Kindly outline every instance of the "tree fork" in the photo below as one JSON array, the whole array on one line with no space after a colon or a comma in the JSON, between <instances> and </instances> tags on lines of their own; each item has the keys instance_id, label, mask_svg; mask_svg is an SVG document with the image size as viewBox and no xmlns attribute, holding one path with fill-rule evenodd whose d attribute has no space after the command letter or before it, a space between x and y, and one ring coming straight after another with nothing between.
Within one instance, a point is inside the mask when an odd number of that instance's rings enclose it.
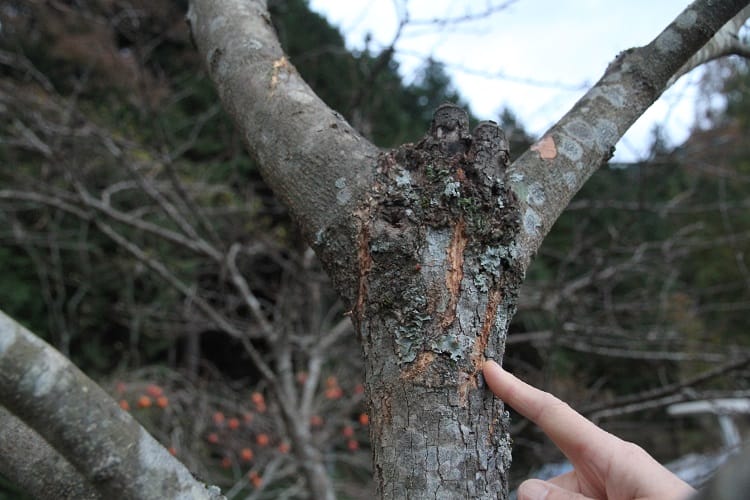
<instances>
[{"instance_id":1,"label":"tree fork","mask_svg":"<svg viewBox=\"0 0 750 500\"><path fill-rule=\"evenodd\" d=\"M481 357L500 357L523 270L568 202L611 152L618 139L667 87L669 78L731 18L748 5L748 0L696 0L649 45L625 52L577 105L508 169L497 127L484 123L469 136L467 119L449 106L437 112L430 134L421 142L378 156L378 150L325 105L302 80L285 57L271 26L264 0L191 0L188 18L192 33L226 108L239 127L267 182L287 205L344 300L353 306L353 318L362 337L374 425L371 429L378 491L383 497L506 497L505 474L510 450L501 406L483 391L478 374ZM494 156L500 158L496 166L475 159ZM463 488L453 478L459 476L467 483ZM497 205L491 203L495 189Z\"/></svg>"},{"instance_id":2,"label":"tree fork","mask_svg":"<svg viewBox=\"0 0 750 500\"><path fill-rule=\"evenodd\" d=\"M479 373L485 357L501 360L508 325L515 310L517 292L524 273L515 252L515 238L520 226L519 205L505 178L509 146L501 129L493 122L481 122L470 135L467 114L456 105L444 104L436 110L429 133L417 145L407 144L380 156L370 197L358 213L361 223L359 238L359 289L353 316L362 338L373 421L371 432L376 478L381 498L505 498L507 494L507 471L510 464L510 441L507 416L501 403L485 390Z\"/></svg>"}]
</instances>

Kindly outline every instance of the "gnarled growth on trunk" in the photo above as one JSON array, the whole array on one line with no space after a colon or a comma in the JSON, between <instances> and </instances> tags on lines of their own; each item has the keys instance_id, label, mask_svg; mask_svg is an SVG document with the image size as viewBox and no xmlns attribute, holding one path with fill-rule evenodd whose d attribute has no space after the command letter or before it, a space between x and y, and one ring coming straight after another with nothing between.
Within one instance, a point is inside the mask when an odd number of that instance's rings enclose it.
<instances>
[{"instance_id":1,"label":"gnarled growth on trunk","mask_svg":"<svg viewBox=\"0 0 750 500\"><path fill-rule=\"evenodd\" d=\"M383 498L436 497L472 498L494 496L507 491L506 471L510 464L508 424L501 404L483 389L479 372L486 355L500 360L523 271L513 250L520 222L517 199L507 186L508 144L501 129L492 122L483 122L469 135L467 113L452 104L437 109L430 132L416 145L408 144L380 156L370 197L360 210L361 226L358 249L360 272L359 292L353 315L361 334L374 421L371 436L379 492Z\"/></svg>"},{"instance_id":2,"label":"gnarled growth on trunk","mask_svg":"<svg viewBox=\"0 0 750 500\"><path fill-rule=\"evenodd\" d=\"M508 167L500 131L486 123L469 135L465 117L452 106L438 110L430 133L422 142L376 156L376 149L318 99L286 60L268 20L263 0L192 1L189 19L196 42L224 102L244 136L270 186L286 201L342 296L350 305L362 340L373 426L371 431L376 480L382 498L505 498L510 445L501 405L485 392L477 372L483 357L500 358L517 291L525 269L555 220L590 175L610 156L615 144L630 126L668 86L670 77L748 2L736 0L694 2L649 45L624 52L580 102L547 133L534 148Z\"/></svg>"}]
</instances>

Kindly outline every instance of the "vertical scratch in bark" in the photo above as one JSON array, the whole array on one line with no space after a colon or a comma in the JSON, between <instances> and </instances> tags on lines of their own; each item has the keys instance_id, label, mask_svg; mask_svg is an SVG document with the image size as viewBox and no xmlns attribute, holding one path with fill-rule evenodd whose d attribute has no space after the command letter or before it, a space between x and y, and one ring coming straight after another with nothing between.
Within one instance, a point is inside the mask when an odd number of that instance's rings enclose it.
<instances>
[{"instance_id":1,"label":"vertical scratch in bark","mask_svg":"<svg viewBox=\"0 0 750 500\"><path fill-rule=\"evenodd\" d=\"M372 258L369 251L370 229L367 222L368 217L363 213L362 222L358 237L358 243L359 281L357 297L353 316L361 326L364 322L364 307L367 297L368 290L367 283L368 276L372 266Z\"/></svg>"},{"instance_id":2,"label":"vertical scratch in bark","mask_svg":"<svg viewBox=\"0 0 750 500\"><path fill-rule=\"evenodd\" d=\"M403 370L400 376L400 379L406 381L413 381L423 376L435 359L437 355L433 352L427 351L419 354L415 362L409 364L407 368Z\"/></svg>"},{"instance_id":3,"label":"vertical scratch in bark","mask_svg":"<svg viewBox=\"0 0 750 500\"><path fill-rule=\"evenodd\" d=\"M284 71L290 73L295 71L293 67L285 56L283 56L277 60L273 61L271 80L269 86L271 91L270 95L273 96L280 81L280 74Z\"/></svg>"},{"instance_id":4,"label":"vertical scratch in bark","mask_svg":"<svg viewBox=\"0 0 750 500\"><path fill-rule=\"evenodd\" d=\"M479 371L484 360L484 352L488 342L490 334L494 325L499 305L502 300L502 294L500 288L492 288L489 293L487 307L486 307L484 320L480 332L479 337L475 343L471 357L475 372Z\"/></svg>"},{"instance_id":5,"label":"vertical scratch in bark","mask_svg":"<svg viewBox=\"0 0 750 500\"><path fill-rule=\"evenodd\" d=\"M467 243L467 238L465 232L465 223L462 217L456 223L450 243L447 249L446 287L449 295L449 301L440 327L445 328L452 324L456 316L456 311L460 290L461 282L463 277L464 250Z\"/></svg>"},{"instance_id":6,"label":"vertical scratch in bark","mask_svg":"<svg viewBox=\"0 0 750 500\"><path fill-rule=\"evenodd\" d=\"M468 394L469 390L474 389L478 386L477 381L477 375L484 360L484 352L494 325L500 303L502 300L502 294L499 288L494 288L489 292L487 305L481 329L472 349L471 360L473 368L473 372L465 375L465 379L459 384L458 389L459 400L463 405L468 399Z\"/></svg>"}]
</instances>

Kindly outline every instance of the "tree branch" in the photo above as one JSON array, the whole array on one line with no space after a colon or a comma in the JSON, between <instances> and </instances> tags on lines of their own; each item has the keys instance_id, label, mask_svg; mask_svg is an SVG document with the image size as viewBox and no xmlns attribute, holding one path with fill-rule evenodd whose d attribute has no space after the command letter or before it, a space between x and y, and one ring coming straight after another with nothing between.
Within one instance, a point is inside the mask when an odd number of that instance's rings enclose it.
<instances>
[{"instance_id":1,"label":"tree branch","mask_svg":"<svg viewBox=\"0 0 750 500\"><path fill-rule=\"evenodd\" d=\"M49 498L79 500L92 500L102 498L84 478L40 436L0 405L0 473L18 482L18 486L36 498Z\"/></svg>"},{"instance_id":2,"label":"tree branch","mask_svg":"<svg viewBox=\"0 0 750 500\"><path fill-rule=\"evenodd\" d=\"M352 297L355 291L356 261L341 259L342 254L352 256L356 243L355 231L332 227L343 223L352 227L357 223L351 217L370 185L378 149L360 135L337 113L329 108L308 86L285 56L271 24L265 0L227 0L220 2L208 0L191 0L187 18L195 41L226 109L240 130L249 149L257 159L263 176L273 190L287 206L309 242L313 242L317 251L339 257L326 260L328 265L346 268L351 279L337 286L345 296Z\"/></svg>"},{"instance_id":3,"label":"tree branch","mask_svg":"<svg viewBox=\"0 0 750 500\"><path fill-rule=\"evenodd\" d=\"M0 403L38 433L80 473L104 497L136 499L145 498L175 498L179 496L206 499L221 498L215 488L208 489L193 478L187 469L164 448L96 384L58 352L0 311Z\"/></svg>"},{"instance_id":4,"label":"tree branch","mask_svg":"<svg viewBox=\"0 0 750 500\"><path fill-rule=\"evenodd\" d=\"M575 194L600 165L612 156L615 144L642 113L666 90L673 75L730 20L749 4L748 0L729 0L718 2L706 0L698 0L685 9L667 28L648 45L623 52L610 64L601 80L582 97L567 114L509 168L508 178L512 188L522 203L522 228L516 243L521 260L526 266L553 224Z\"/></svg>"},{"instance_id":5,"label":"tree branch","mask_svg":"<svg viewBox=\"0 0 750 500\"><path fill-rule=\"evenodd\" d=\"M602 417L601 412L615 408L627 406L673 395L687 388L720 376L735 370L741 369L750 364L750 358L744 357L714 367L682 381L673 383L665 386L633 394L620 397L613 401L595 403L579 409L580 412L588 416L593 420Z\"/></svg>"},{"instance_id":6,"label":"tree branch","mask_svg":"<svg viewBox=\"0 0 750 500\"><path fill-rule=\"evenodd\" d=\"M728 22L712 37L710 41L691 57L669 81L667 85L669 87L682 76L699 66L707 62L723 57L731 55L738 55L743 57L750 58L750 46L742 42L739 37L739 31L750 17L750 5L743 9Z\"/></svg>"}]
</instances>

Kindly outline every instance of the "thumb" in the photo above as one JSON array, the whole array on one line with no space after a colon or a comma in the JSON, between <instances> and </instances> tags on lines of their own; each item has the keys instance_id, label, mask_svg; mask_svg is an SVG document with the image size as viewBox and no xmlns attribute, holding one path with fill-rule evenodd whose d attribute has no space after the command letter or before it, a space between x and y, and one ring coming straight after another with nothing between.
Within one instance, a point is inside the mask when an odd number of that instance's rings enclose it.
<instances>
[{"instance_id":1,"label":"thumb","mask_svg":"<svg viewBox=\"0 0 750 500\"><path fill-rule=\"evenodd\" d=\"M531 479L523 482L519 487L518 492L518 500L593 500L579 493L566 490L548 482L536 479Z\"/></svg>"}]
</instances>

